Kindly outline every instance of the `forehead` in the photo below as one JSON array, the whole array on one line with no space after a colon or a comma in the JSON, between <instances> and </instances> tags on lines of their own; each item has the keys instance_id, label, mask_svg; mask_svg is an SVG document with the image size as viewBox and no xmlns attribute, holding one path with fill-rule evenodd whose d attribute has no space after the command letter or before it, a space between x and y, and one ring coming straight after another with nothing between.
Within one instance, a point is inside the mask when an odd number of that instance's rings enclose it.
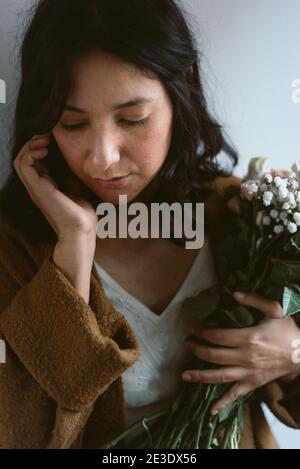
<instances>
[{"instance_id":1,"label":"forehead","mask_svg":"<svg viewBox=\"0 0 300 469\"><path fill-rule=\"evenodd\" d=\"M115 104L131 99L138 95L152 100L157 99L163 96L164 90L160 81L154 77L149 77L136 66L104 52L100 51L93 51L88 54L76 60L72 69L72 87L68 101L72 101L72 105L91 106L97 104L108 110Z\"/></svg>"}]
</instances>

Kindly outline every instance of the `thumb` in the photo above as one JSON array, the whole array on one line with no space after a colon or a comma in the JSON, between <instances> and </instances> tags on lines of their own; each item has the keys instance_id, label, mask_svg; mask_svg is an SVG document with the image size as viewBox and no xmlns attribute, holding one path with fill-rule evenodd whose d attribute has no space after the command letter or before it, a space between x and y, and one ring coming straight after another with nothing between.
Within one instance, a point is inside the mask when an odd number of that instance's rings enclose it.
<instances>
[{"instance_id":1,"label":"thumb","mask_svg":"<svg viewBox=\"0 0 300 469\"><path fill-rule=\"evenodd\" d=\"M283 311L282 307L278 301L272 300L269 299L255 293L248 293L234 292L234 298L241 304L250 306L259 310L264 313L265 316L272 319L283 319Z\"/></svg>"}]
</instances>

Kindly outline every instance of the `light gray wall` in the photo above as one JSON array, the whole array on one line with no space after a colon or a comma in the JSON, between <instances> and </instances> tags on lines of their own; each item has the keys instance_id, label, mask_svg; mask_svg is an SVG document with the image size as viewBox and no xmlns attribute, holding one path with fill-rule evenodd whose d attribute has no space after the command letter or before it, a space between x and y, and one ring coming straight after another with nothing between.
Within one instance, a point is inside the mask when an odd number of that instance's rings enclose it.
<instances>
[{"instance_id":1,"label":"light gray wall","mask_svg":"<svg viewBox=\"0 0 300 469\"><path fill-rule=\"evenodd\" d=\"M228 132L240 153L241 159L235 173L242 175L246 169L249 158L259 155L269 156L274 167L287 167L300 157L300 105L292 102L292 82L300 77L300 30L299 26L300 12L300 0L248 0L181 0L183 5L196 32L203 55L203 75L206 85L208 99L217 116ZM0 78L5 81L7 89L6 104L0 104L0 184L6 178L9 150L9 132L18 82L17 51L16 41L20 35L25 12L32 2L28 0L0 0ZM283 447L300 448L299 433L281 425L276 419L267 413L269 419Z\"/></svg>"},{"instance_id":2,"label":"light gray wall","mask_svg":"<svg viewBox=\"0 0 300 469\"><path fill-rule=\"evenodd\" d=\"M300 103L296 104L292 102L292 82L300 77L300 0L290 0L286 3L282 0L181 0L188 13L193 14L198 27L199 46L205 54L204 70L209 97L215 108L221 122L225 124L241 155L241 162L236 174L243 174L251 157L261 155L269 157L272 164L277 167L288 166L295 160L300 158Z\"/></svg>"},{"instance_id":3,"label":"light gray wall","mask_svg":"<svg viewBox=\"0 0 300 469\"><path fill-rule=\"evenodd\" d=\"M19 76L18 61L18 48L21 38L21 34L24 29L24 23L25 13L32 3L32 0L0 0L0 79L4 81L6 86L5 101L3 104L3 94L0 98L0 186L4 181L7 175L8 167L7 163L10 153L10 148L11 124L13 117L15 102L17 93Z\"/></svg>"}]
</instances>

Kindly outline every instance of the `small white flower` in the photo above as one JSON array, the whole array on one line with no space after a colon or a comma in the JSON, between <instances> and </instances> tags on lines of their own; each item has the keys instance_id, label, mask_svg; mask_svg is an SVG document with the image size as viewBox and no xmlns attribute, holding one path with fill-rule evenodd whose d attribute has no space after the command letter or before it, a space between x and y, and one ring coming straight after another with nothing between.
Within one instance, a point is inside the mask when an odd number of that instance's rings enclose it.
<instances>
[{"instance_id":1,"label":"small white flower","mask_svg":"<svg viewBox=\"0 0 300 469\"><path fill-rule=\"evenodd\" d=\"M271 222L271 218L268 216L264 216L262 221L263 225L268 226L270 226Z\"/></svg>"},{"instance_id":2,"label":"small white flower","mask_svg":"<svg viewBox=\"0 0 300 469\"><path fill-rule=\"evenodd\" d=\"M270 191L266 191L265 193L264 191L263 198L263 203L265 206L269 206L270 205L272 201L274 196L272 192Z\"/></svg>"},{"instance_id":3,"label":"small white flower","mask_svg":"<svg viewBox=\"0 0 300 469\"><path fill-rule=\"evenodd\" d=\"M251 183L249 186L249 191L252 195L253 194L258 192L258 188L256 184L255 183Z\"/></svg>"},{"instance_id":4,"label":"small white flower","mask_svg":"<svg viewBox=\"0 0 300 469\"><path fill-rule=\"evenodd\" d=\"M289 222L288 218L287 220L286 218L283 222L284 226L288 226L287 225Z\"/></svg>"},{"instance_id":5,"label":"small white flower","mask_svg":"<svg viewBox=\"0 0 300 469\"><path fill-rule=\"evenodd\" d=\"M286 212L285 210L281 212L280 215L280 220L282 220L282 221L286 219L288 216L287 210Z\"/></svg>"},{"instance_id":6,"label":"small white flower","mask_svg":"<svg viewBox=\"0 0 300 469\"><path fill-rule=\"evenodd\" d=\"M295 198L297 203L300 203L300 191L297 191L295 194Z\"/></svg>"},{"instance_id":7,"label":"small white flower","mask_svg":"<svg viewBox=\"0 0 300 469\"><path fill-rule=\"evenodd\" d=\"M279 200L283 200L287 197L289 192L287 188L283 186L280 186L278 189L278 198Z\"/></svg>"},{"instance_id":8,"label":"small white flower","mask_svg":"<svg viewBox=\"0 0 300 469\"><path fill-rule=\"evenodd\" d=\"M266 182L270 184L270 182L271 184L273 180L273 176L269 173L267 174L266 174L264 179L265 179Z\"/></svg>"},{"instance_id":9,"label":"small white flower","mask_svg":"<svg viewBox=\"0 0 300 469\"><path fill-rule=\"evenodd\" d=\"M249 180L241 184L241 192L244 197L249 200L251 200L253 197L258 191L258 186L256 182L254 181Z\"/></svg>"},{"instance_id":10,"label":"small white flower","mask_svg":"<svg viewBox=\"0 0 300 469\"><path fill-rule=\"evenodd\" d=\"M288 202L284 202L282 206L283 211L284 210L286 210L290 209L290 204Z\"/></svg>"},{"instance_id":11,"label":"small white flower","mask_svg":"<svg viewBox=\"0 0 300 469\"><path fill-rule=\"evenodd\" d=\"M282 225L275 225L274 227L274 231L277 235L278 234L284 231L284 226Z\"/></svg>"},{"instance_id":12,"label":"small white flower","mask_svg":"<svg viewBox=\"0 0 300 469\"><path fill-rule=\"evenodd\" d=\"M295 179L294 178L290 180L290 187L293 189L291 190L296 190L299 186L299 182Z\"/></svg>"},{"instance_id":13,"label":"small white flower","mask_svg":"<svg viewBox=\"0 0 300 469\"><path fill-rule=\"evenodd\" d=\"M287 227L288 231L292 234L296 232L297 230L298 229L296 224L292 222L289 222L287 225Z\"/></svg>"},{"instance_id":14,"label":"small white flower","mask_svg":"<svg viewBox=\"0 0 300 469\"><path fill-rule=\"evenodd\" d=\"M276 176L274 179L274 184L275 182L276 187L281 187L283 184L283 180L280 176Z\"/></svg>"},{"instance_id":15,"label":"small white flower","mask_svg":"<svg viewBox=\"0 0 300 469\"><path fill-rule=\"evenodd\" d=\"M300 212L296 212L293 214L293 218L295 222L297 225L298 226L300 226Z\"/></svg>"},{"instance_id":16,"label":"small white flower","mask_svg":"<svg viewBox=\"0 0 300 469\"><path fill-rule=\"evenodd\" d=\"M277 210L273 209L270 211L270 217L275 219L277 218L279 213L278 212Z\"/></svg>"},{"instance_id":17,"label":"small white flower","mask_svg":"<svg viewBox=\"0 0 300 469\"><path fill-rule=\"evenodd\" d=\"M260 188L259 188L261 192L264 192L268 190L268 185L264 183L262 184L261 184Z\"/></svg>"},{"instance_id":18,"label":"small white flower","mask_svg":"<svg viewBox=\"0 0 300 469\"><path fill-rule=\"evenodd\" d=\"M282 178L282 181L281 186L287 187L289 182L289 178Z\"/></svg>"},{"instance_id":19,"label":"small white flower","mask_svg":"<svg viewBox=\"0 0 300 469\"><path fill-rule=\"evenodd\" d=\"M289 193L287 197L287 201L289 202L291 206L294 206L296 201L295 202L295 197L293 193Z\"/></svg>"}]
</instances>

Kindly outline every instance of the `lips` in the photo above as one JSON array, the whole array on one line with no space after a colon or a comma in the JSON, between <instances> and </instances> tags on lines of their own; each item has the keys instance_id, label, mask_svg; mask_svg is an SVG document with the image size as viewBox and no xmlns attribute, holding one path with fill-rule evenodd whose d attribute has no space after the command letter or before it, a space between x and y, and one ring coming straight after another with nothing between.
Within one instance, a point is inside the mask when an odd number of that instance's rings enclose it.
<instances>
[{"instance_id":1,"label":"lips","mask_svg":"<svg viewBox=\"0 0 300 469\"><path fill-rule=\"evenodd\" d=\"M114 178L112 179L105 179L97 178L98 184L101 185L102 185L102 187L114 189L119 188L125 187L128 181L130 175L128 174L129 175Z\"/></svg>"},{"instance_id":2,"label":"lips","mask_svg":"<svg viewBox=\"0 0 300 469\"><path fill-rule=\"evenodd\" d=\"M120 179L121 179L128 176L129 175L123 175L125 176L120 176L109 179L107 179L97 178L100 179L100 180L105 182L114 181Z\"/></svg>"}]
</instances>

